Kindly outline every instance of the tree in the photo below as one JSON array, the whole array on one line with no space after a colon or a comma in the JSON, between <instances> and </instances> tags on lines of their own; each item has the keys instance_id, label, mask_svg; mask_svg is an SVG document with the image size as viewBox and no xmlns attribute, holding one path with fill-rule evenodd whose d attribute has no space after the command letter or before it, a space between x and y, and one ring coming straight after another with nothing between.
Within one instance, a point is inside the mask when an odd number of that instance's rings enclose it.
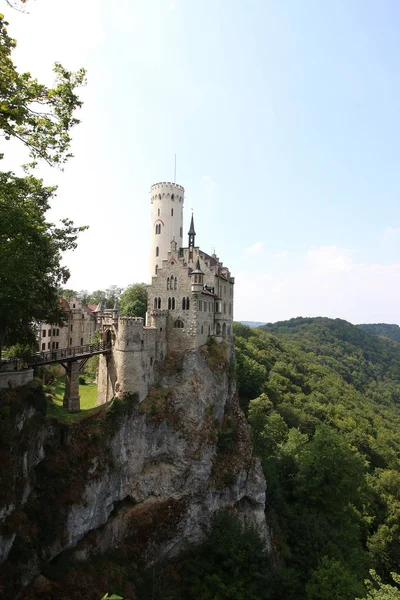
<instances>
[{"instance_id":1,"label":"tree","mask_svg":"<svg viewBox=\"0 0 400 600\"><path fill-rule=\"evenodd\" d=\"M5 139L16 138L23 142L29 150L30 157L35 161L41 158L53 166L62 166L72 155L69 150L71 140L70 129L80 122L74 115L75 109L81 107L82 103L75 92L76 87L82 85L85 81L85 72L82 68L76 73L69 72L60 63L55 63L56 82L54 88L49 88L31 77L30 73L19 74L11 58L11 52L16 46L16 42L8 34L4 17L0 14L0 70L1 74L0 89L0 129Z\"/></svg>"},{"instance_id":2,"label":"tree","mask_svg":"<svg viewBox=\"0 0 400 600\"><path fill-rule=\"evenodd\" d=\"M366 580L365 585L367 589L367 596L364 598L356 598L356 600L400 600L400 589L389 584L383 584L381 579L374 570L370 570L370 575L372 580ZM391 573L393 581L399 586L400 584L400 576L395 573Z\"/></svg>"},{"instance_id":3,"label":"tree","mask_svg":"<svg viewBox=\"0 0 400 600\"><path fill-rule=\"evenodd\" d=\"M58 297L59 286L69 279L69 270L61 265L62 252L75 248L78 232L85 228L75 227L69 219L62 220L60 226L47 222L45 215L56 188L43 186L43 181L30 175L19 177L11 172L0 172L0 353L5 340L9 343L34 343L34 319L62 324L63 316ZM55 63L56 82L53 89L41 84L28 73L19 74L10 56L17 43L8 34L4 17L0 14L0 132L6 140L18 139L26 146L33 161L30 166L35 166L38 159L42 159L52 166L62 166L70 157L70 129L79 122L73 114L82 104L75 92L76 87L84 83L86 72L82 69L76 73L68 72L59 63Z\"/></svg>"},{"instance_id":4,"label":"tree","mask_svg":"<svg viewBox=\"0 0 400 600\"><path fill-rule=\"evenodd\" d=\"M123 288L119 287L114 284L105 290L97 290L86 296L85 302L88 304L96 304L103 303L105 308L109 309L114 307L118 301L121 294ZM84 297L79 296L81 300ZM84 293L88 294L84 290L83 294Z\"/></svg>"},{"instance_id":5,"label":"tree","mask_svg":"<svg viewBox=\"0 0 400 600\"><path fill-rule=\"evenodd\" d=\"M137 283L128 286L122 294L120 298L120 315L131 316L145 317L147 306L147 287L145 283Z\"/></svg>"},{"instance_id":6,"label":"tree","mask_svg":"<svg viewBox=\"0 0 400 600\"><path fill-rule=\"evenodd\" d=\"M312 571L309 581L306 586L306 596L307 600L354 600L356 594L362 593L363 587L357 580L352 572L348 569L340 562L325 556L320 562L317 569Z\"/></svg>"},{"instance_id":7,"label":"tree","mask_svg":"<svg viewBox=\"0 0 400 600\"><path fill-rule=\"evenodd\" d=\"M35 335L33 320L45 320L52 323L62 323L64 314L59 302L58 295L59 286L67 281L69 274L68 269L61 265L62 252L75 248L78 233L84 227L74 227L71 221L64 219L60 228L46 221L45 215L55 191L55 187L45 187L42 181L31 176L21 178L9 173L2 172L0 177L0 353L5 340L10 344L21 342L33 342Z\"/></svg>"}]
</instances>

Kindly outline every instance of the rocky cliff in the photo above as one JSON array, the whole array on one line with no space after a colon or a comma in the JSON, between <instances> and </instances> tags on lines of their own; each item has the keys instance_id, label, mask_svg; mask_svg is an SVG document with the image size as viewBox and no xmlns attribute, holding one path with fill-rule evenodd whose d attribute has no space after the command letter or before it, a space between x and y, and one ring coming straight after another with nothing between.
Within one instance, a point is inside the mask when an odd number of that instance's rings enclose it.
<instances>
[{"instance_id":1,"label":"rocky cliff","mask_svg":"<svg viewBox=\"0 0 400 600\"><path fill-rule=\"evenodd\" d=\"M99 409L98 413L69 424L45 416L45 399L40 387L33 386L3 393L1 400L1 464L0 517L3 525L0 540L0 595L5 598L51 597L52 582L40 575L51 562L65 556L75 561L88 561L126 543L147 563L173 556L187 544L200 542L213 514L224 506L232 506L247 521L256 525L267 545L269 541L264 515L266 485L259 462L252 456L249 427L237 403L232 348L223 344L210 344L197 351L168 355L158 374L158 383L140 405L134 396L127 396ZM43 584L49 594L43 594Z\"/></svg>"}]
</instances>

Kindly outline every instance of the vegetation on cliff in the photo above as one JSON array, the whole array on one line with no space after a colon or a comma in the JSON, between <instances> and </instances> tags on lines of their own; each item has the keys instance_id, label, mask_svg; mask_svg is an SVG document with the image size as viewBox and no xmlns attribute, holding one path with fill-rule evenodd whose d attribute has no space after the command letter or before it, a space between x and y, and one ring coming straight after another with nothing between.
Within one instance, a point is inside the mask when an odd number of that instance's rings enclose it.
<instances>
[{"instance_id":1,"label":"vegetation on cliff","mask_svg":"<svg viewBox=\"0 0 400 600\"><path fill-rule=\"evenodd\" d=\"M263 326L258 331L239 324L234 325L239 391L251 425L255 450L261 459L268 484L267 517L272 528L274 549L280 567L277 572L274 599L323 600L334 597L338 600L352 600L365 595L364 581L370 568L374 568L386 583L393 583L389 572L400 570L400 405L400 344L372 335L344 321L321 318L298 319Z\"/></svg>"}]
</instances>

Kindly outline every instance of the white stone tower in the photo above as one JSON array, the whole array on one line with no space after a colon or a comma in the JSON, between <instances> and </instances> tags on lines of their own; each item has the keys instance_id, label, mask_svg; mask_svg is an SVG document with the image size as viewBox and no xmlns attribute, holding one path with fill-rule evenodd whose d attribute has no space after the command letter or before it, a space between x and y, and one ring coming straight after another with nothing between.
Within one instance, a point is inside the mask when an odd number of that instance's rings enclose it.
<instances>
[{"instance_id":1,"label":"white stone tower","mask_svg":"<svg viewBox=\"0 0 400 600\"><path fill-rule=\"evenodd\" d=\"M166 258L173 238L176 242L178 251L182 246L183 234L183 220L184 188L177 184L169 182L161 182L151 186L151 232L150 255L149 268L150 266L150 283L152 277L157 274L157 269L162 266L162 260Z\"/></svg>"}]
</instances>

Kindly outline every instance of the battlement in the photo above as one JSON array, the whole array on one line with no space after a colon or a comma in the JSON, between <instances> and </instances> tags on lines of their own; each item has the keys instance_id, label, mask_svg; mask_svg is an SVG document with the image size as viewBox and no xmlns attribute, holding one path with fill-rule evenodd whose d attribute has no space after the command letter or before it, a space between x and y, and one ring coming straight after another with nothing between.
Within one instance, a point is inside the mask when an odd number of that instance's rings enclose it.
<instances>
[{"instance_id":1,"label":"battlement","mask_svg":"<svg viewBox=\"0 0 400 600\"><path fill-rule=\"evenodd\" d=\"M167 310L159 310L151 309L149 312L150 315L157 317L163 316L167 316L169 311Z\"/></svg>"},{"instance_id":2,"label":"battlement","mask_svg":"<svg viewBox=\"0 0 400 600\"><path fill-rule=\"evenodd\" d=\"M144 318L140 317L134 317L120 316L119 319L120 323L126 325L144 325Z\"/></svg>"},{"instance_id":3,"label":"battlement","mask_svg":"<svg viewBox=\"0 0 400 600\"><path fill-rule=\"evenodd\" d=\"M172 186L177 189L182 190L180 191L184 192L184 187L178 184L171 182L159 182L157 183L152 185L151 188L152 192L154 189L154 191L161 188L163 186Z\"/></svg>"}]
</instances>

